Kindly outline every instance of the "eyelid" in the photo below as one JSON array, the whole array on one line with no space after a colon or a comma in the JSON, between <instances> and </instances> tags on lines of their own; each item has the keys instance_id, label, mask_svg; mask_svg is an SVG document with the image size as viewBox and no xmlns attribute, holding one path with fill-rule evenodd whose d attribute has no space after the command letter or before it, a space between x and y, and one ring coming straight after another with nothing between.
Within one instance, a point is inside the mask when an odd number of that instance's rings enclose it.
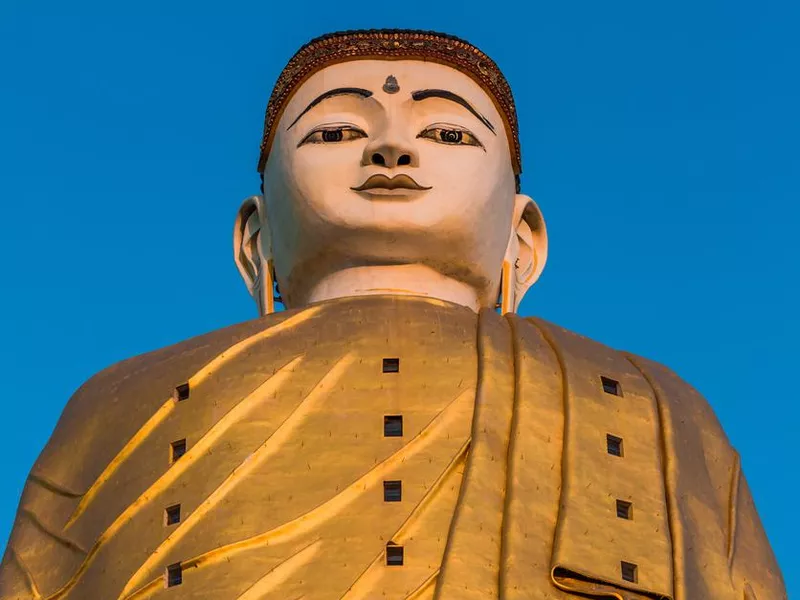
<instances>
[{"instance_id":1,"label":"eyelid","mask_svg":"<svg viewBox=\"0 0 800 600\"><path fill-rule=\"evenodd\" d=\"M312 133L319 131L342 129L353 129L365 133L363 129L357 125L353 123L349 122L335 122L331 123L325 123L314 127L308 130L306 137Z\"/></svg>"},{"instance_id":2,"label":"eyelid","mask_svg":"<svg viewBox=\"0 0 800 600\"><path fill-rule=\"evenodd\" d=\"M318 133L327 131L346 130L358 132L364 138L369 138L368 134L363 129L352 123L345 122L339 123L327 123L315 127L308 131L300 140L297 145L298 148L308 143L316 143L314 142L309 142L311 137Z\"/></svg>"},{"instance_id":3,"label":"eyelid","mask_svg":"<svg viewBox=\"0 0 800 600\"><path fill-rule=\"evenodd\" d=\"M426 127L415 137L419 138L426 137L422 134L439 129L443 129L459 131L471 137L476 143L474 144L464 144L466 145L470 145L478 147L486 151L485 147L477 135L474 134L469 128L451 123L437 122Z\"/></svg>"},{"instance_id":4,"label":"eyelid","mask_svg":"<svg viewBox=\"0 0 800 600\"><path fill-rule=\"evenodd\" d=\"M475 137L475 134L468 128L464 126L459 125L452 123L441 122L437 122L429 125L424 128L423 131L434 129L448 129L457 130L471 134Z\"/></svg>"}]
</instances>

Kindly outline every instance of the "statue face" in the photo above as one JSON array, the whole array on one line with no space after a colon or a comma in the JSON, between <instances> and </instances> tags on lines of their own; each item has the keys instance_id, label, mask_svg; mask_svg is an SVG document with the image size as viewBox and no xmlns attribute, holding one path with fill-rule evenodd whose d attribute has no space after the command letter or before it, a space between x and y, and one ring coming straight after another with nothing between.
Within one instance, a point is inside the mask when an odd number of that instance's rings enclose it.
<instances>
[{"instance_id":1,"label":"statue face","mask_svg":"<svg viewBox=\"0 0 800 600\"><path fill-rule=\"evenodd\" d=\"M422 264L477 289L482 305L492 306L497 296L502 261L509 242L517 197L508 140L503 119L487 93L467 75L447 66L421 61L358 60L326 67L300 86L288 103L278 124L264 175L264 214L262 228L269 228L269 249L283 296L290 307L306 303L310 288L335 272L354 267Z\"/></svg>"}]
</instances>

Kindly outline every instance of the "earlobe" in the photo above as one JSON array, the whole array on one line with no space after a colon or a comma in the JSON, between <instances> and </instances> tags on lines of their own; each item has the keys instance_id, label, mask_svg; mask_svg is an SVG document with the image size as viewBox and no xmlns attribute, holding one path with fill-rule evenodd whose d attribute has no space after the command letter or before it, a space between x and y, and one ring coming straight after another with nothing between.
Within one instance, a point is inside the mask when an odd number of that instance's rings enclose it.
<instances>
[{"instance_id":1,"label":"earlobe","mask_svg":"<svg viewBox=\"0 0 800 600\"><path fill-rule=\"evenodd\" d=\"M502 312L515 312L529 288L537 281L543 270L546 262L548 249L545 223L541 212L535 202L528 195L516 194L515 206L508 246L503 264L501 293L502 295Z\"/></svg>"},{"instance_id":2,"label":"earlobe","mask_svg":"<svg viewBox=\"0 0 800 600\"><path fill-rule=\"evenodd\" d=\"M265 204L262 196L251 196L244 200L237 214L233 235L234 260L249 292L256 302L260 315L268 314L274 311L272 264L271 245L266 220Z\"/></svg>"}]
</instances>

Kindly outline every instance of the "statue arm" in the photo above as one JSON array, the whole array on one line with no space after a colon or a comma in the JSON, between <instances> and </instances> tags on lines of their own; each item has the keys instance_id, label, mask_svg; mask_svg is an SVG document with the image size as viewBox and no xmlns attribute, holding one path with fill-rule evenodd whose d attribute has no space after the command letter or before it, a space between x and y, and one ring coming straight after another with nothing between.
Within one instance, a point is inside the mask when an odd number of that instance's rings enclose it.
<instances>
[{"instance_id":1,"label":"statue arm","mask_svg":"<svg viewBox=\"0 0 800 600\"><path fill-rule=\"evenodd\" d=\"M164 349L112 365L89 379L69 399L50 438L34 464L25 483L0 569L0 600L33 600L50 596L62 587L79 568L87 556L92 537L69 529L71 517L98 476L136 431L158 407L170 390L171 378L153 368L150 364L170 366L175 360L172 349Z\"/></svg>"},{"instance_id":2,"label":"statue arm","mask_svg":"<svg viewBox=\"0 0 800 600\"><path fill-rule=\"evenodd\" d=\"M50 440L32 468L22 492L13 525L0 567L0 600L34 600L47 597L61 586L75 571L86 556L86 550L71 533L64 530L64 524L79 502L83 494L68 487L56 476L66 472L61 463L71 463L70 458L80 454L77 449L83 430L73 431L64 439L73 443L60 443ZM90 396L94 378L70 399L70 404L78 403L88 390ZM64 429L69 429L62 417L54 432L55 439L64 434ZM51 455L61 457L60 461L53 462L47 458ZM68 404L67 414L72 407Z\"/></svg>"},{"instance_id":3,"label":"statue arm","mask_svg":"<svg viewBox=\"0 0 800 600\"><path fill-rule=\"evenodd\" d=\"M658 401L666 460L665 471L672 511L672 528L679 533L673 536L676 596L680 598L711 598L721 594L722 590L734 590L734 598L746 600L781 600L787 597L782 577L773 552L765 533L741 468L740 458L728 439L711 406L697 390L664 365L627 353L628 358L637 366L649 382Z\"/></svg>"},{"instance_id":4,"label":"statue arm","mask_svg":"<svg viewBox=\"0 0 800 600\"><path fill-rule=\"evenodd\" d=\"M35 593L27 576L27 572L22 569L26 568L21 563L19 557L13 548L9 544L5 552L0 568L0 600L35 600Z\"/></svg>"},{"instance_id":5,"label":"statue arm","mask_svg":"<svg viewBox=\"0 0 800 600\"><path fill-rule=\"evenodd\" d=\"M13 527L0 568L0 600L31 600L50 597L62 590L79 570L99 537L110 523L87 511L93 497L95 506L104 506L91 491L106 490L104 476L110 465L122 465L129 454L123 452L140 433L170 412L164 408L172 405L176 386L185 382L202 367L241 341L250 339L259 340L255 335L276 322L281 322L292 313L284 312L268 321L260 319L231 326L112 365L91 378L70 398L48 442L31 470L22 494ZM122 492L108 492L102 502L109 503ZM118 503L125 505L124 496Z\"/></svg>"},{"instance_id":6,"label":"statue arm","mask_svg":"<svg viewBox=\"0 0 800 600\"><path fill-rule=\"evenodd\" d=\"M743 589L743 600L784 600L788 598L784 583L775 557L766 535L744 475L739 472L738 483L734 485L731 495L731 530L732 541L729 558L731 566L731 573L736 587Z\"/></svg>"},{"instance_id":7,"label":"statue arm","mask_svg":"<svg viewBox=\"0 0 800 600\"><path fill-rule=\"evenodd\" d=\"M159 350L112 365L89 379L69 399L51 436L32 468L24 487L0 569L0 600L32 600L49 597L63 587L78 570L88 555L94 537L101 532L70 529L70 524L84 497L107 466L119 453L122 448L162 405L175 384L186 379L183 352L185 344Z\"/></svg>"}]
</instances>

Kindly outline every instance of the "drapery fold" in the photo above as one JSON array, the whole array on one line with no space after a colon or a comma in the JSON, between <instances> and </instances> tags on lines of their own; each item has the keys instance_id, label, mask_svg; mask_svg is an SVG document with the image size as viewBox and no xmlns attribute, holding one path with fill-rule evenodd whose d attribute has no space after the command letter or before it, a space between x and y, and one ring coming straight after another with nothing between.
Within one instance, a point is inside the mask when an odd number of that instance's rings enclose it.
<instances>
[{"instance_id":1,"label":"drapery fold","mask_svg":"<svg viewBox=\"0 0 800 600\"><path fill-rule=\"evenodd\" d=\"M486 344L503 330L496 315L484 313L479 326L479 397L490 397L494 413L476 406L472 452L477 456L492 455L491 449L507 448L506 461L490 473L484 460L468 461L443 563L451 573L439 586L436 597L442 600L473 597L510 599L587 597L626 600L739 600L743 598L785 598L783 582L741 474L740 462L706 401L694 389L660 364L612 349L547 322L507 315L513 356L504 363L514 365L514 389L498 383L497 348L509 342ZM493 580L497 522L472 517L480 495L502 503L499 576ZM499 485L501 470L506 477L502 489L483 490ZM546 563L549 575L546 586L541 575Z\"/></svg>"},{"instance_id":2,"label":"drapery fold","mask_svg":"<svg viewBox=\"0 0 800 600\"><path fill-rule=\"evenodd\" d=\"M0 599L224 598L350 600L380 597L389 600L566 600L577 597L619 600L778 600L786 596L781 576L756 511L739 461L709 406L696 391L663 366L610 348L541 320L468 309L424 298L371 297L343 299L229 328L114 366L88 382L70 403L28 481L0 573ZM178 564L184 569L180 591L164 587L165 569ZM180 503L180 524L164 523L164 508ZM386 417L403 419L399 436L384 429ZM389 547L403 549L402 566L389 563ZM173 388L187 381L190 397L176 400ZM186 444L178 463L169 451L176 439ZM388 485L403 489L400 502L386 495ZM399 369L383 370L387 356Z\"/></svg>"},{"instance_id":3,"label":"drapery fold","mask_svg":"<svg viewBox=\"0 0 800 600\"><path fill-rule=\"evenodd\" d=\"M481 599L498 599L507 470L508 448L513 410L514 388L514 365L508 359L512 354L512 337L509 324L491 311L482 311L479 317L477 336L478 362L478 383L472 429L472 444L457 506L454 513L437 586L437 598Z\"/></svg>"}]
</instances>

